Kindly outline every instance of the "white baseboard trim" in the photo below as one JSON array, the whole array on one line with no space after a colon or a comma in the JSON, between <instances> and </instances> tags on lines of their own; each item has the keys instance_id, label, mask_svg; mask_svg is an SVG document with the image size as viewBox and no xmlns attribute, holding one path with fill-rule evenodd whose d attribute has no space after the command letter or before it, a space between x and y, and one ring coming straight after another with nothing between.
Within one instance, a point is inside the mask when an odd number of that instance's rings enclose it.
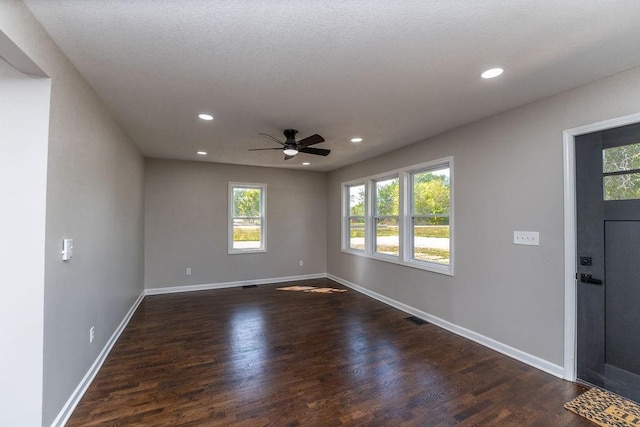
<instances>
[{"instance_id":1,"label":"white baseboard trim","mask_svg":"<svg viewBox=\"0 0 640 427\"><path fill-rule=\"evenodd\" d=\"M145 295L144 290L138 297L124 317L94 362L71 395L51 425L53 427L61 427L65 425L83 396L99 371L111 350L124 330L143 299Z\"/></svg>"},{"instance_id":2,"label":"white baseboard trim","mask_svg":"<svg viewBox=\"0 0 640 427\"><path fill-rule=\"evenodd\" d=\"M170 287L145 289L144 294L147 295L155 295L188 292L207 290L255 285L269 284L294 281L314 279L323 278L327 277L326 273L317 273L313 274L280 277L264 279L257 279L241 281L226 282L207 284L191 285Z\"/></svg>"},{"instance_id":3,"label":"white baseboard trim","mask_svg":"<svg viewBox=\"0 0 640 427\"><path fill-rule=\"evenodd\" d=\"M519 361L559 378L563 378L564 368L541 358L530 354L455 324L390 298L331 274L327 274L326 277L368 296L400 310L423 319L435 325L480 344Z\"/></svg>"}]
</instances>

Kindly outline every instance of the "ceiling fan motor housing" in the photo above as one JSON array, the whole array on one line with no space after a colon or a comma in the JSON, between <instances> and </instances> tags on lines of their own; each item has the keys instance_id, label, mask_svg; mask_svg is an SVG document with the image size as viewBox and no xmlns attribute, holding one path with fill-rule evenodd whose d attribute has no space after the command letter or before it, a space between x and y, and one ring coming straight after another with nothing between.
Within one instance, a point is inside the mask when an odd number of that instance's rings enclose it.
<instances>
[{"instance_id":1,"label":"ceiling fan motor housing","mask_svg":"<svg viewBox=\"0 0 640 427\"><path fill-rule=\"evenodd\" d=\"M287 140L293 140L295 144L295 137L298 132L297 130L293 129L285 129L283 133Z\"/></svg>"}]
</instances>

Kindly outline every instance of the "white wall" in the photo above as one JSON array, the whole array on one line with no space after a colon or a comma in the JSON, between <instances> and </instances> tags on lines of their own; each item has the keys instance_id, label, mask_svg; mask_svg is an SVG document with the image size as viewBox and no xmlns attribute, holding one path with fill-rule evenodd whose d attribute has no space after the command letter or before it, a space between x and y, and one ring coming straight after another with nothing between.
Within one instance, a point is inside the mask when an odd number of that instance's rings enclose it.
<instances>
[{"instance_id":1,"label":"white wall","mask_svg":"<svg viewBox=\"0 0 640 427\"><path fill-rule=\"evenodd\" d=\"M46 228L37 230L41 240L44 236L44 353L41 379L42 397L42 424L49 425L55 419L143 289L144 199L144 161L142 155L79 73L31 14L24 4L17 0L1 0L0 5L0 29L51 78L51 92L48 160L45 168L40 157L33 161L38 164L38 178L46 172ZM75 256L69 263L63 263L60 258L61 239L65 237L75 238ZM89 329L95 325L95 341L89 344ZM18 178L11 177L11 184L21 185ZM21 280L10 285L18 287L24 285ZM33 228L43 227L41 223L32 223ZM18 412L23 409L17 406L12 409Z\"/></svg>"},{"instance_id":2,"label":"white wall","mask_svg":"<svg viewBox=\"0 0 640 427\"><path fill-rule=\"evenodd\" d=\"M0 426L39 426L42 415L42 387L45 242L46 186L50 83L50 79L23 74L4 61L0 50L0 234L2 242L0 246L0 278L2 297L0 301L0 378L2 393L0 401Z\"/></svg>"},{"instance_id":3,"label":"white wall","mask_svg":"<svg viewBox=\"0 0 640 427\"><path fill-rule=\"evenodd\" d=\"M562 373L563 355L564 288L563 195L563 130L612 118L640 112L640 67L513 110L467 125L388 154L329 173L328 236L328 272L356 284L541 359L556 373ZM342 182L452 155L455 163L455 276L451 277L342 253L340 249L340 187ZM540 247L513 245L513 230L540 231Z\"/></svg>"},{"instance_id":4,"label":"white wall","mask_svg":"<svg viewBox=\"0 0 640 427\"><path fill-rule=\"evenodd\" d=\"M326 272L326 174L314 172L213 163L146 159L145 170L145 285L147 289L189 285L212 284L303 275ZM267 253L228 254L227 240L228 226L228 181L267 184ZM186 276L185 268L192 267L192 276ZM299 260L304 260L304 265L299 267Z\"/></svg>"}]
</instances>

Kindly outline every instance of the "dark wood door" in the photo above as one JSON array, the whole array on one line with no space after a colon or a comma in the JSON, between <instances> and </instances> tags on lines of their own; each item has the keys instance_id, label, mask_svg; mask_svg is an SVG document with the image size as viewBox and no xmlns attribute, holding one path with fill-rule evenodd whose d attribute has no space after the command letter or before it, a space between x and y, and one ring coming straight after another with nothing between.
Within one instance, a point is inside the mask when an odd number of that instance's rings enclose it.
<instances>
[{"instance_id":1,"label":"dark wood door","mask_svg":"<svg viewBox=\"0 0 640 427\"><path fill-rule=\"evenodd\" d=\"M640 124L636 124L576 137L577 249L577 375L580 379L640 402Z\"/></svg>"}]
</instances>

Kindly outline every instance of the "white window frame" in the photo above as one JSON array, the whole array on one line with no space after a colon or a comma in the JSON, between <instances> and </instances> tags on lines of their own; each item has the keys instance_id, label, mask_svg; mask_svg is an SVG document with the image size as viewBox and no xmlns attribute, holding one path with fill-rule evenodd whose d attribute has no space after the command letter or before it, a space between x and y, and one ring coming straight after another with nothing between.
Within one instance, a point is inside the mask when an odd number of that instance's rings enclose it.
<instances>
[{"instance_id":1,"label":"white window frame","mask_svg":"<svg viewBox=\"0 0 640 427\"><path fill-rule=\"evenodd\" d=\"M367 214L367 207L369 199L369 195L367 193L367 186L365 181L355 181L347 184L343 184L342 197L342 205L343 209L342 216L342 230L347 230L342 232L342 250L346 252L357 254L364 254L369 243L367 236L368 222L366 212ZM365 226L365 235L364 240L365 250L350 247L350 238L349 234L350 228L349 224L351 218L359 217L361 216L354 216L350 215L350 195L349 188L359 186L364 186L365 192L365 211L363 217Z\"/></svg>"},{"instance_id":2,"label":"white window frame","mask_svg":"<svg viewBox=\"0 0 640 427\"><path fill-rule=\"evenodd\" d=\"M371 198L372 202L371 207L371 239L372 243L371 250L372 254L376 257L387 258L397 260L401 259L402 251L402 241L403 237L402 228L400 224L402 216L402 180L399 173L395 173L391 174L386 174L382 176L378 175L374 178L370 179L371 185ZM394 255L377 252L377 222L378 218L394 218L397 216L387 216L377 215L377 183L383 181L394 179L398 179L399 188L398 213L397 217L398 221L399 239L399 255Z\"/></svg>"},{"instance_id":3,"label":"white window frame","mask_svg":"<svg viewBox=\"0 0 640 427\"><path fill-rule=\"evenodd\" d=\"M266 211L267 201L267 184L262 183L228 182L228 254L237 254L256 253L267 252L267 216ZM261 244L259 248L238 249L233 247L233 234L234 214L233 205L234 201L233 196L233 192L234 188L255 188L261 190L260 217L254 217L261 220Z\"/></svg>"},{"instance_id":4,"label":"white window frame","mask_svg":"<svg viewBox=\"0 0 640 427\"><path fill-rule=\"evenodd\" d=\"M342 195L341 248L342 252L364 257L452 276L454 275L454 261L455 257L454 244L454 235L455 231L454 220L454 162L452 156L418 164L342 183ZM410 180L411 174L433 170L438 170L444 168L449 168L449 192L450 202L449 225L449 265L441 264L412 258L413 251L412 208L412 189ZM399 256L377 253L375 237L375 206L376 182L395 177L399 178L399 247ZM365 251L349 248L349 227L348 223L349 213L349 187L365 184Z\"/></svg>"}]
</instances>

